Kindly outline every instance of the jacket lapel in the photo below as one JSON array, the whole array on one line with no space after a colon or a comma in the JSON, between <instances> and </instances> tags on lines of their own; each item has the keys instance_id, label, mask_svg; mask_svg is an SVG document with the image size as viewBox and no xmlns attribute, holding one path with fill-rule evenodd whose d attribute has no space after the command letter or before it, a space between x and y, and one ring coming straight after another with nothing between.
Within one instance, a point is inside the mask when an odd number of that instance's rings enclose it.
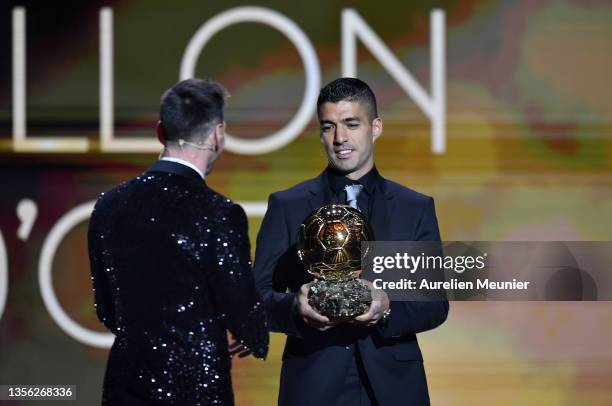
<instances>
[{"instance_id":1,"label":"jacket lapel","mask_svg":"<svg viewBox=\"0 0 612 406\"><path fill-rule=\"evenodd\" d=\"M308 199L310 207L309 213L317 209L330 202L331 200L326 172L324 171L316 178L315 178L309 190L309 194Z\"/></svg>"},{"instance_id":2,"label":"jacket lapel","mask_svg":"<svg viewBox=\"0 0 612 406\"><path fill-rule=\"evenodd\" d=\"M392 221L391 214L392 211L393 197L388 191L386 185L386 181L384 178L380 177L377 183L372 212L371 223L374 235L374 239L377 241L386 241L390 239L389 232L390 221Z\"/></svg>"}]
</instances>

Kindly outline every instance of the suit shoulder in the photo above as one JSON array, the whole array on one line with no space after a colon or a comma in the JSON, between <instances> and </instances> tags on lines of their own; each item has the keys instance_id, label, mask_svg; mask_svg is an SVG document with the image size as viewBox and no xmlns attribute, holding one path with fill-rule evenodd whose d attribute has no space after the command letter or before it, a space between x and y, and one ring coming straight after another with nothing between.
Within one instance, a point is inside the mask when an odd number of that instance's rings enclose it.
<instances>
[{"instance_id":1,"label":"suit shoulder","mask_svg":"<svg viewBox=\"0 0 612 406\"><path fill-rule=\"evenodd\" d=\"M109 228L112 222L108 220L117 215L117 213L125 209L130 194L131 184L136 178L122 182L110 190L99 194L96 200L91 213L88 226L90 231L97 230L101 228Z\"/></svg>"},{"instance_id":2,"label":"suit shoulder","mask_svg":"<svg viewBox=\"0 0 612 406\"><path fill-rule=\"evenodd\" d=\"M276 199L282 202L290 202L303 199L307 196L311 190L317 186L318 178L314 178L302 182L295 185L287 189L275 192L270 195L270 198Z\"/></svg>"},{"instance_id":3,"label":"suit shoulder","mask_svg":"<svg viewBox=\"0 0 612 406\"><path fill-rule=\"evenodd\" d=\"M208 196L204 195L205 199L210 200L211 205L220 212L240 217L244 215L246 218L246 214L243 207L229 198L219 193L212 189L208 188L209 194Z\"/></svg>"},{"instance_id":4,"label":"suit shoulder","mask_svg":"<svg viewBox=\"0 0 612 406\"><path fill-rule=\"evenodd\" d=\"M110 205L114 205L114 202L129 193L130 185L139 179L139 177L135 177L135 178L125 181L119 184L110 190L103 192L99 194L96 200L95 207L104 207Z\"/></svg>"},{"instance_id":5,"label":"suit shoulder","mask_svg":"<svg viewBox=\"0 0 612 406\"><path fill-rule=\"evenodd\" d=\"M432 200L432 197L416 191L412 189L398 183L385 179L387 192L392 195L410 203L425 204Z\"/></svg>"}]
</instances>

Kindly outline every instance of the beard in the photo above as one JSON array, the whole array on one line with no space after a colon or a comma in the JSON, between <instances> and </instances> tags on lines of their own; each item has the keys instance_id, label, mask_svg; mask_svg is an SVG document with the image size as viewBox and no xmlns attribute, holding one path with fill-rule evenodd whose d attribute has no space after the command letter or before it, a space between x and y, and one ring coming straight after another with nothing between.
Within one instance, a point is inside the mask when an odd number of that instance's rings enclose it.
<instances>
[{"instance_id":1,"label":"beard","mask_svg":"<svg viewBox=\"0 0 612 406\"><path fill-rule=\"evenodd\" d=\"M217 154L213 157L211 157L207 163L207 165L205 173L207 175L212 172L214 165L219 156L219 154Z\"/></svg>"}]
</instances>

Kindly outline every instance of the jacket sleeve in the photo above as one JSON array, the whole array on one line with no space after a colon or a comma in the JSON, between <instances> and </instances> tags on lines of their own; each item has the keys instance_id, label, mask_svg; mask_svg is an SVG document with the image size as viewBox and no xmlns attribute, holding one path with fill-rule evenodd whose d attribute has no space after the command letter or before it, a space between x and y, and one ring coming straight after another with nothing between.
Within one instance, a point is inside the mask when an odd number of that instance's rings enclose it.
<instances>
[{"instance_id":1,"label":"jacket sleeve","mask_svg":"<svg viewBox=\"0 0 612 406\"><path fill-rule=\"evenodd\" d=\"M114 307L107 278L104 266L103 256L108 254L109 251L105 248L105 243L103 232L99 227L99 221L100 212L96 204L89 223L88 230L88 249L94 296L94 306L98 318L110 331L114 333L116 328Z\"/></svg>"},{"instance_id":2,"label":"jacket sleeve","mask_svg":"<svg viewBox=\"0 0 612 406\"><path fill-rule=\"evenodd\" d=\"M234 204L231 209L227 221L222 222L218 235L211 241L214 245L215 254L209 270L207 274L214 298L215 307L220 315L223 323L239 342L252 351L253 355L259 358L266 358L269 342L269 331L265 310L255 285L251 268L251 261L247 217L241 206Z\"/></svg>"},{"instance_id":3,"label":"jacket sleeve","mask_svg":"<svg viewBox=\"0 0 612 406\"><path fill-rule=\"evenodd\" d=\"M439 300L437 301L395 301L390 303L391 312L388 320L385 325L377 325L377 328L382 336L388 338L414 334L432 329L440 325L446 320L449 309L449 304L447 300ZM433 198L429 198L423 209L417 229L415 241L440 241L440 237L434 202Z\"/></svg>"},{"instance_id":4,"label":"jacket sleeve","mask_svg":"<svg viewBox=\"0 0 612 406\"><path fill-rule=\"evenodd\" d=\"M295 306L296 294L292 292L287 292L287 285L278 282L279 278L274 279L274 272L281 257L289 248L289 233L283 206L276 195L272 194L269 198L267 211L262 222L257 239L254 273L257 287L265 304L270 322L271 331L280 332L290 335L300 335L296 322Z\"/></svg>"}]
</instances>

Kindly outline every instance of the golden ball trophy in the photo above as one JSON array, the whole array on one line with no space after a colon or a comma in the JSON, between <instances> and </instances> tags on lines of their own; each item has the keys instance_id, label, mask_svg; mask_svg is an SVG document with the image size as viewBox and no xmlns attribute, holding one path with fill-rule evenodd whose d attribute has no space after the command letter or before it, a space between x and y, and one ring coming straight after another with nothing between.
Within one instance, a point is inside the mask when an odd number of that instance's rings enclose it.
<instances>
[{"instance_id":1,"label":"golden ball trophy","mask_svg":"<svg viewBox=\"0 0 612 406\"><path fill-rule=\"evenodd\" d=\"M358 279L362 271L361 260L368 252L362 252L362 242L374 240L371 228L363 214L358 210L346 205L331 204L321 207L309 215L300 227L300 233L298 245L298 255L308 272L316 278L310 289L309 304L321 314L333 319L349 319L362 314L367 310L372 300L370 289Z\"/></svg>"}]
</instances>

